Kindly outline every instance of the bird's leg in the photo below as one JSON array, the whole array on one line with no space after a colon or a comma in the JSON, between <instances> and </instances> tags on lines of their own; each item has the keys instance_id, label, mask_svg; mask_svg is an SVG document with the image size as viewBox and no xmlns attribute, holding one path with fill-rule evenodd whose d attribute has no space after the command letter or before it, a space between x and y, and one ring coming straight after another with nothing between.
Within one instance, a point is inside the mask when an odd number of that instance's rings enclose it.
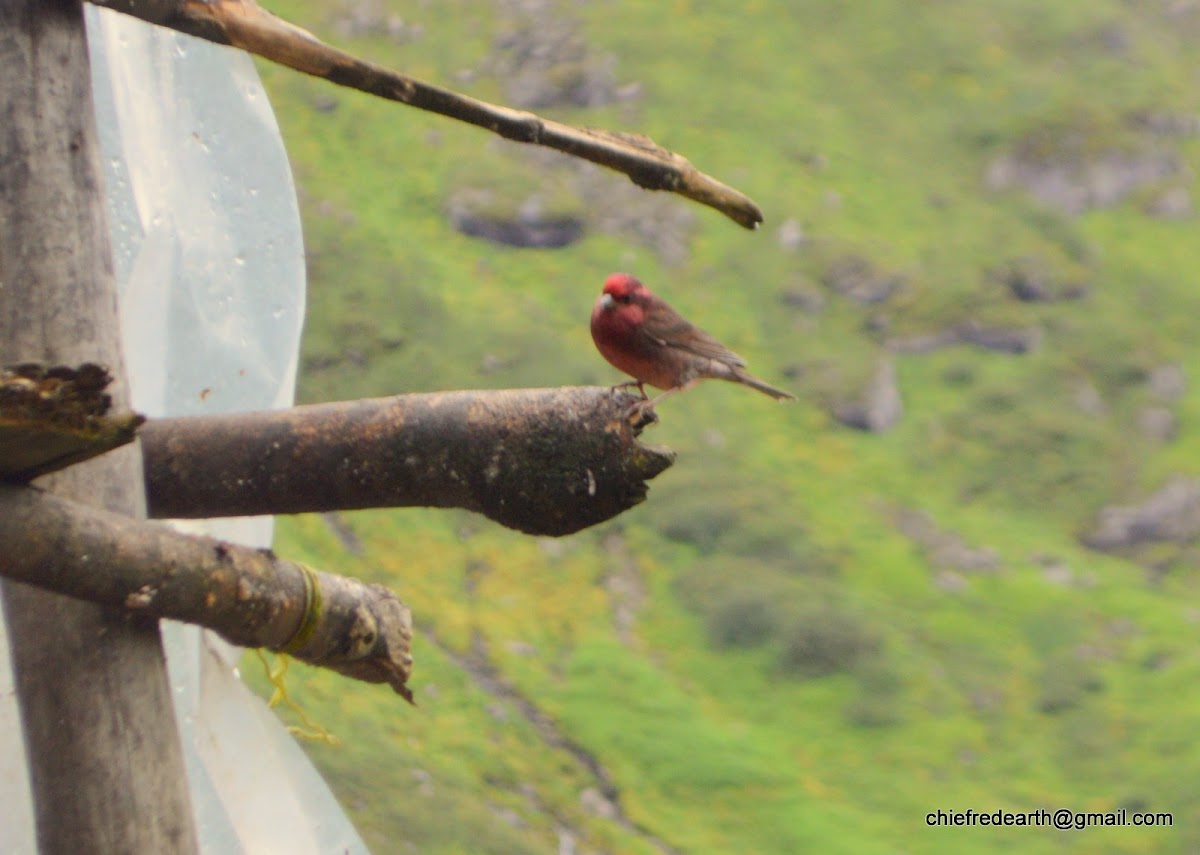
<instances>
[{"instance_id":1,"label":"bird's leg","mask_svg":"<svg viewBox=\"0 0 1200 855\"><path fill-rule=\"evenodd\" d=\"M698 378L692 380L664 391L651 399L647 397L632 406L628 414L632 415L636 412L640 414L652 410L655 404L672 395L686 390L690 388L698 382Z\"/></svg>"},{"instance_id":2,"label":"bird's leg","mask_svg":"<svg viewBox=\"0 0 1200 855\"><path fill-rule=\"evenodd\" d=\"M693 386L697 381L694 380L666 390L653 398L646 401L645 406L649 407L666 398L672 395L685 390Z\"/></svg>"},{"instance_id":3,"label":"bird's leg","mask_svg":"<svg viewBox=\"0 0 1200 855\"><path fill-rule=\"evenodd\" d=\"M638 389L641 396L642 400L646 400L648 397L644 389L644 381L633 380L617 384L611 387L610 388L610 395L621 389L630 388L636 386Z\"/></svg>"}]
</instances>

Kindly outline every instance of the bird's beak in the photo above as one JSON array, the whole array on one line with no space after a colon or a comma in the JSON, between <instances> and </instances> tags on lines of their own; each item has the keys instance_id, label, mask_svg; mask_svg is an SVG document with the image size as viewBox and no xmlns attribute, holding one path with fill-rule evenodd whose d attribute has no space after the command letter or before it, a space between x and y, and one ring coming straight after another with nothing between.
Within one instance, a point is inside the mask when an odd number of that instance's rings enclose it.
<instances>
[{"instance_id":1,"label":"bird's beak","mask_svg":"<svg viewBox=\"0 0 1200 855\"><path fill-rule=\"evenodd\" d=\"M607 311L613 306L614 300L611 294L607 293L603 293L600 298L599 305L601 309Z\"/></svg>"}]
</instances>

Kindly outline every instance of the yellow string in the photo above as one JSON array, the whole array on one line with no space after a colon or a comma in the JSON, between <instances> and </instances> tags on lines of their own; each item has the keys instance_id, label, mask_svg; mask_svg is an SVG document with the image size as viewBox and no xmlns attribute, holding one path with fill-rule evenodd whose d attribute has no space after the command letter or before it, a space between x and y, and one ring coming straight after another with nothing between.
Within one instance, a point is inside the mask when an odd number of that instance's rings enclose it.
<instances>
[{"instance_id":1,"label":"yellow string","mask_svg":"<svg viewBox=\"0 0 1200 855\"><path fill-rule=\"evenodd\" d=\"M297 564L301 571L305 590L305 610L300 623L292 637L280 649L282 653L294 653L300 651L312 636L321 618L322 604L320 586L314 570L302 564Z\"/></svg>"},{"instance_id":2,"label":"yellow string","mask_svg":"<svg viewBox=\"0 0 1200 855\"><path fill-rule=\"evenodd\" d=\"M324 727L310 718L301 706L290 697L285 680L292 658L282 653L276 654L275 665L271 664L263 650L254 649L273 688L273 692L267 704L272 709L282 703L299 718L303 726L287 725L287 731L297 738L309 741L320 742L334 746L341 744L339 739Z\"/></svg>"}]
</instances>

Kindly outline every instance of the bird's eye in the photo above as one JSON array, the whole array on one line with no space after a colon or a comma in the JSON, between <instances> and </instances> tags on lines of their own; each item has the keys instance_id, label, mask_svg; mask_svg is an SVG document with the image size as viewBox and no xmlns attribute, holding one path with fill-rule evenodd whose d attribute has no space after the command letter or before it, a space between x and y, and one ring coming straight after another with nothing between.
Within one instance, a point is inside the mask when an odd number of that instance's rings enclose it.
<instances>
[{"instance_id":1,"label":"bird's eye","mask_svg":"<svg viewBox=\"0 0 1200 855\"><path fill-rule=\"evenodd\" d=\"M631 300L631 294L623 294L616 297L616 301L622 304L628 304Z\"/></svg>"}]
</instances>

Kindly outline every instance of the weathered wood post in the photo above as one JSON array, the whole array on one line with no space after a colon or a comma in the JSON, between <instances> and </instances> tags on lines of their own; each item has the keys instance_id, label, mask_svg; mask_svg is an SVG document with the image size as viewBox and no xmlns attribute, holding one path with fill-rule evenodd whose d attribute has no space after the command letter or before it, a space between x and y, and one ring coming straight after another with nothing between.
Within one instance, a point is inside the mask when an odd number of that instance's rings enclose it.
<instances>
[{"instance_id":1,"label":"weathered wood post","mask_svg":"<svg viewBox=\"0 0 1200 855\"><path fill-rule=\"evenodd\" d=\"M182 756L157 624L11 582L1 586L37 817L37 836L41 852L190 853L197 848ZM56 363L104 362L119 379L115 394L126 399L112 261L102 193L81 0L0 0L0 263L0 363L28 360ZM45 486L57 494L131 516L145 516L140 455L134 445L45 479Z\"/></svg>"}]
</instances>

